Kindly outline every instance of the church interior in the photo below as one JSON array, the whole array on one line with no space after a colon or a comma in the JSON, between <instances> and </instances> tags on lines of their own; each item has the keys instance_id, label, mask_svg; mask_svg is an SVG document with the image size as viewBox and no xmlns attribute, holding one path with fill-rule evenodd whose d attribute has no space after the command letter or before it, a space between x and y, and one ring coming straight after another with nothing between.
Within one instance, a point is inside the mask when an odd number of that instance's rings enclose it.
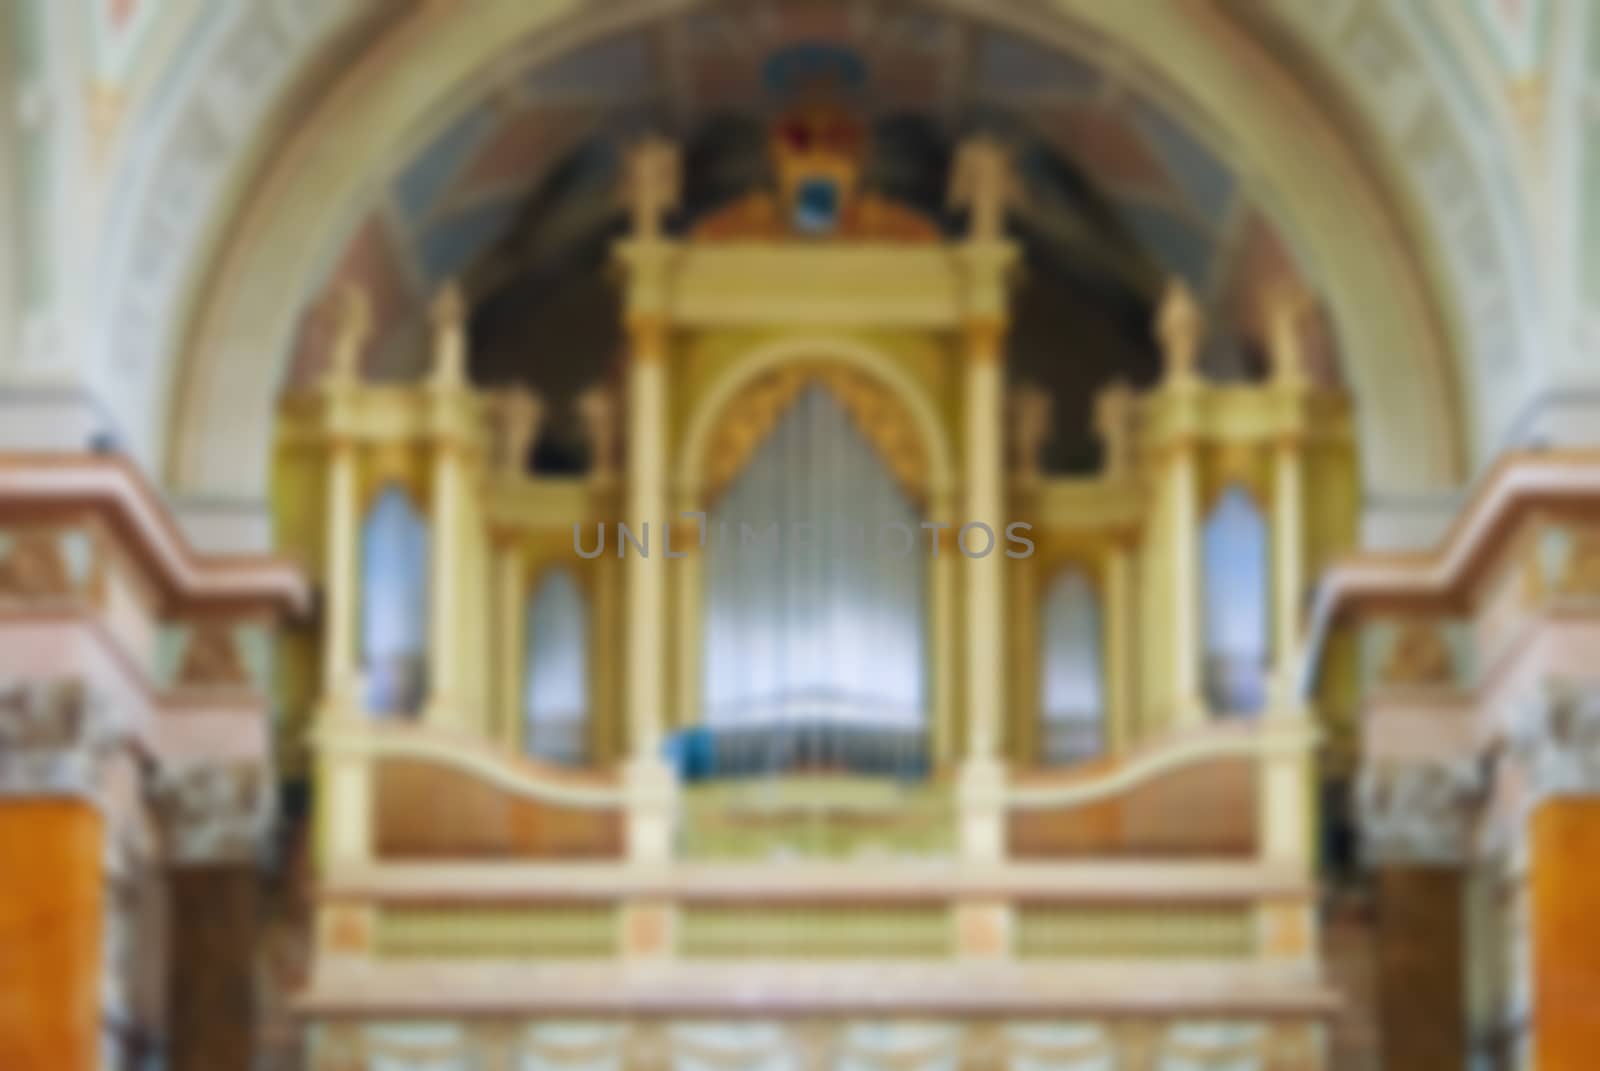
<instances>
[{"instance_id":1,"label":"church interior","mask_svg":"<svg viewBox=\"0 0 1600 1071\"><path fill-rule=\"evenodd\" d=\"M1555 0L8 0L0 6L0 1071L1593 1071L1600 1046L1600 248L1600 4Z\"/></svg>"}]
</instances>

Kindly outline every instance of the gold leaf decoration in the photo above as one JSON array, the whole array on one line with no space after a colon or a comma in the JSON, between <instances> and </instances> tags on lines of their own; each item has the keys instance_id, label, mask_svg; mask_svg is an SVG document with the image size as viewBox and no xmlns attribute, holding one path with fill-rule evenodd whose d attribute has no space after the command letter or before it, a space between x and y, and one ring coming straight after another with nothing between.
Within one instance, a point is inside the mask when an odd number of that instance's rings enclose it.
<instances>
[{"instance_id":1,"label":"gold leaf decoration","mask_svg":"<svg viewBox=\"0 0 1600 1071\"><path fill-rule=\"evenodd\" d=\"M231 626L226 625L195 626L178 672L177 683L182 686L216 687L221 686L245 686L251 683L239 657Z\"/></svg>"},{"instance_id":2,"label":"gold leaf decoration","mask_svg":"<svg viewBox=\"0 0 1600 1071\"><path fill-rule=\"evenodd\" d=\"M928 482L928 455L923 439L901 400L876 378L848 367L826 364L783 366L756 379L731 402L711 438L707 453L705 484L708 501L715 501L743 470L805 388L815 384L827 390L883 460L893 479L914 502L925 501Z\"/></svg>"},{"instance_id":3,"label":"gold leaf decoration","mask_svg":"<svg viewBox=\"0 0 1600 1071\"><path fill-rule=\"evenodd\" d=\"M9 552L0 559L0 595L24 599L52 598L70 595L72 588L69 572L62 556L56 533L45 531L25 531L13 533Z\"/></svg>"},{"instance_id":4,"label":"gold leaf decoration","mask_svg":"<svg viewBox=\"0 0 1600 1071\"><path fill-rule=\"evenodd\" d=\"M1380 676L1380 682L1387 685L1422 686L1449 684L1454 678L1453 658L1440 628L1428 622L1408 622L1402 627L1393 644Z\"/></svg>"}]
</instances>

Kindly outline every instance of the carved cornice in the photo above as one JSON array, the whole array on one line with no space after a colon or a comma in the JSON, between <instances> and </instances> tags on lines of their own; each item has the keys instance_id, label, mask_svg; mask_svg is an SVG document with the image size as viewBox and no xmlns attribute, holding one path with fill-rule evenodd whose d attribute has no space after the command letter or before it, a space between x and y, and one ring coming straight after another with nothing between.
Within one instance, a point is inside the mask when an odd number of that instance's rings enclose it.
<instances>
[{"instance_id":1,"label":"carved cornice","mask_svg":"<svg viewBox=\"0 0 1600 1071\"><path fill-rule=\"evenodd\" d=\"M1358 787L1359 819L1367 860L1375 864L1457 864L1466 860L1483 785L1482 769L1471 759L1374 762L1362 770Z\"/></svg>"},{"instance_id":2,"label":"carved cornice","mask_svg":"<svg viewBox=\"0 0 1600 1071\"><path fill-rule=\"evenodd\" d=\"M0 454L0 508L24 516L78 509L103 518L129 555L144 566L144 573L168 602L182 607L253 606L280 611L300 612L309 605L309 587L302 571L287 560L268 556L200 554L182 534L163 500L131 461L118 457L77 454ZM27 566L19 580L49 586L52 564L39 558Z\"/></svg>"},{"instance_id":3,"label":"carved cornice","mask_svg":"<svg viewBox=\"0 0 1600 1071\"><path fill-rule=\"evenodd\" d=\"M248 761L183 765L162 771L154 791L169 833L170 857L177 864L244 862L255 858L267 828L272 796L270 777L262 764Z\"/></svg>"}]
</instances>

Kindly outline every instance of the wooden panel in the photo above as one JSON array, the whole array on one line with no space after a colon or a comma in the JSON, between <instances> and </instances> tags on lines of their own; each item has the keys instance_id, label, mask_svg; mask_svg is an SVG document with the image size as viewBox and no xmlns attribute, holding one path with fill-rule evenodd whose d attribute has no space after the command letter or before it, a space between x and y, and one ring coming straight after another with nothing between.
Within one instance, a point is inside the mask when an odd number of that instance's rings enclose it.
<instances>
[{"instance_id":1,"label":"wooden panel","mask_svg":"<svg viewBox=\"0 0 1600 1071\"><path fill-rule=\"evenodd\" d=\"M102 822L93 807L80 801L11 801L0 804L0 1067L10 1071L90 1071L99 1065L101 1013L101 954L103 906Z\"/></svg>"},{"instance_id":2,"label":"wooden panel","mask_svg":"<svg viewBox=\"0 0 1600 1071\"><path fill-rule=\"evenodd\" d=\"M1379 924L1378 985L1384 1068L1457 1068L1466 1066L1462 875L1457 867L1387 866L1378 872Z\"/></svg>"},{"instance_id":3,"label":"wooden panel","mask_svg":"<svg viewBox=\"0 0 1600 1071\"><path fill-rule=\"evenodd\" d=\"M1011 854L1021 859L1075 856L1190 856L1249 857L1256 851L1256 765L1251 759L1221 759L1200 763L1151 778L1116 796L1069 808L1015 810L1008 818L1008 836Z\"/></svg>"},{"instance_id":4,"label":"wooden panel","mask_svg":"<svg viewBox=\"0 0 1600 1071\"><path fill-rule=\"evenodd\" d=\"M519 796L458 770L423 760L391 759L380 762L376 774L378 855L385 859L566 858L616 858L622 855L623 831L621 811L562 807Z\"/></svg>"},{"instance_id":5,"label":"wooden panel","mask_svg":"<svg viewBox=\"0 0 1600 1071\"><path fill-rule=\"evenodd\" d=\"M1532 821L1532 939L1533 945L1534 1047L1539 1071L1587 1071L1595 1066L1600 1049L1600 866L1600 799L1553 799L1543 804Z\"/></svg>"},{"instance_id":6,"label":"wooden panel","mask_svg":"<svg viewBox=\"0 0 1600 1071\"><path fill-rule=\"evenodd\" d=\"M1176 904L1156 907L1024 905L1017 913L1015 948L1021 958L1082 958L1105 959L1175 958L1248 958L1256 953L1255 914L1245 907L1206 907Z\"/></svg>"},{"instance_id":7,"label":"wooden panel","mask_svg":"<svg viewBox=\"0 0 1600 1071\"><path fill-rule=\"evenodd\" d=\"M829 959L925 957L942 959L953 952L952 928L949 911L942 905L870 905L826 904L763 906L738 904L694 905L683 910L680 916L680 955L692 958L777 958Z\"/></svg>"},{"instance_id":8,"label":"wooden panel","mask_svg":"<svg viewBox=\"0 0 1600 1071\"><path fill-rule=\"evenodd\" d=\"M531 957L560 959L610 957L618 954L619 930L616 908L609 904L577 904L532 907L456 906L408 906L383 908L378 917L374 941L375 954L387 958L429 957L498 959Z\"/></svg>"}]
</instances>

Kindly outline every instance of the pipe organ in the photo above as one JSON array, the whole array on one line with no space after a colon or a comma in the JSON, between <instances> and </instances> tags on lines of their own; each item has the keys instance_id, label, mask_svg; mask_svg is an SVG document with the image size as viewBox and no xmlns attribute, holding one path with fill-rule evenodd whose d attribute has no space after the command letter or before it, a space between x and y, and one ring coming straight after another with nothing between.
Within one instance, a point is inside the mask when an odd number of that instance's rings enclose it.
<instances>
[{"instance_id":1,"label":"pipe organ","mask_svg":"<svg viewBox=\"0 0 1600 1071\"><path fill-rule=\"evenodd\" d=\"M1110 385L1093 405L1104 463L1081 478L1040 471L1050 399L1006 377L1008 297L1019 259L1004 223L1019 194L999 145L978 139L957 156L955 234L856 187L849 140L779 139L782 183L675 229L677 150L661 140L637 145L626 171L631 230L616 246L626 346L620 380L581 399L591 463L581 476L528 471L543 406L525 389L482 390L469 381L468 294L450 285L431 308L432 372L420 383L364 383L357 373L369 326L363 295L345 293L335 354L318 389L282 401L275 452L281 547L319 577L321 617L292 668L308 701L295 732L313 786L319 892L314 972L303 999L318 1069L427 1056L460 1068L491 1049L512 1066L886 1066L1186 1067L1231 1055L1250 1068L1318 1068L1332 999L1320 973L1313 888L1317 720L1294 686L1308 578L1353 541L1357 496L1350 399L1307 375L1299 337L1307 294L1263 294L1273 331L1263 380L1212 383L1201 369L1207 330L1187 285L1172 281L1151 324L1165 363L1153 385Z\"/></svg>"}]
</instances>

